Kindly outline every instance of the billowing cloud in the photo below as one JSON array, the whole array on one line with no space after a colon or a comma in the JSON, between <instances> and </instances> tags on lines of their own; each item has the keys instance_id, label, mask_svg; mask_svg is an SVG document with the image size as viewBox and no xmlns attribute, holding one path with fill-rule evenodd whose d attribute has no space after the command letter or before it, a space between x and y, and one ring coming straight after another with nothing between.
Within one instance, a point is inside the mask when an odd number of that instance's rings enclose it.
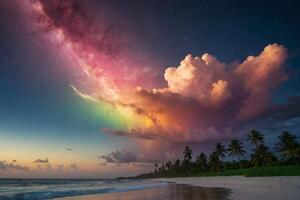
<instances>
[{"instance_id":1,"label":"billowing cloud","mask_svg":"<svg viewBox=\"0 0 300 200\"><path fill-rule=\"evenodd\" d=\"M287 57L287 53L284 47L277 44L268 45L260 55L255 57L250 55L242 64L240 64L236 70L236 75L243 77L243 89L247 92L247 96L244 100L244 103L239 112L239 117L244 118L242 119L254 118L258 115L263 113L270 106L271 100L271 95L273 90L282 82L288 78L284 71L283 65Z\"/></svg>"},{"instance_id":2,"label":"billowing cloud","mask_svg":"<svg viewBox=\"0 0 300 200\"><path fill-rule=\"evenodd\" d=\"M49 163L48 158L44 158L46 159L37 159L32 162L39 163L48 163L48 161Z\"/></svg>"},{"instance_id":3,"label":"billowing cloud","mask_svg":"<svg viewBox=\"0 0 300 200\"><path fill-rule=\"evenodd\" d=\"M5 161L0 161L0 170L13 170L28 171L29 169L29 168L25 166L23 166L16 164L12 163L8 163Z\"/></svg>"},{"instance_id":4,"label":"billowing cloud","mask_svg":"<svg viewBox=\"0 0 300 200\"><path fill-rule=\"evenodd\" d=\"M206 130L213 128L217 131L222 132L227 129L235 127L259 117L265 114L272 106L271 99L271 95L274 89L287 78L284 68L284 62L287 56L286 49L278 44L267 45L260 55L256 56L250 56L243 62L233 66L222 63L212 56L207 53L200 57L195 57L188 55L180 64L180 66L167 68L165 72L165 78L169 87L149 90L141 89L137 90L138 103L136 104L143 108L145 113L152 118L155 124L154 128L148 129L148 132L153 133L158 131L163 133L161 137L168 136L164 132L178 133L179 137L195 139L198 137L205 137ZM146 130L140 135L147 140ZM155 137L150 134L149 139ZM128 135L133 135L131 130ZM175 134L171 134L171 139Z\"/></svg>"},{"instance_id":5,"label":"billowing cloud","mask_svg":"<svg viewBox=\"0 0 300 200\"><path fill-rule=\"evenodd\" d=\"M225 98L224 100L230 96L228 93L227 81L222 80L226 78L227 74L225 71L226 64L220 62L214 57L212 55L206 54L200 57L194 57L189 54L181 62L178 67L170 67L165 70L164 76L166 81L167 81L168 87L163 89L163 91L166 91L179 94L185 97L193 97L200 101L208 101L212 98Z\"/></svg>"}]
</instances>

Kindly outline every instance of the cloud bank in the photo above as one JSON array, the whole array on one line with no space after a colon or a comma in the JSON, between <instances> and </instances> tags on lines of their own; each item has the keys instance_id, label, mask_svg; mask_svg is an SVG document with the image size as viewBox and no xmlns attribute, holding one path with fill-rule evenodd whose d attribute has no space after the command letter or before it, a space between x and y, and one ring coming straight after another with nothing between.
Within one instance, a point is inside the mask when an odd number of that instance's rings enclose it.
<instances>
[{"instance_id":1,"label":"cloud bank","mask_svg":"<svg viewBox=\"0 0 300 200\"><path fill-rule=\"evenodd\" d=\"M28 171L29 169L29 168L25 166L23 166L16 164L12 163L8 163L5 161L0 161L0 170L13 170Z\"/></svg>"}]
</instances>

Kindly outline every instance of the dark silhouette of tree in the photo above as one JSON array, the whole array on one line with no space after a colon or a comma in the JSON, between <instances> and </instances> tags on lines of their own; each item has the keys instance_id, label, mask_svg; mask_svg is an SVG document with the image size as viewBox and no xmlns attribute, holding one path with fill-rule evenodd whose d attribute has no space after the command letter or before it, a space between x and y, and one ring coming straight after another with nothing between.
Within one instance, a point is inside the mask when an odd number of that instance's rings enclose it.
<instances>
[{"instance_id":1,"label":"dark silhouette of tree","mask_svg":"<svg viewBox=\"0 0 300 200\"><path fill-rule=\"evenodd\" d=\"M218 154L219 158L224 158L226 153L226 151L225 146L220 143L218 143L215 145L214 152L216 152Z\"/></svg>"},{"instance_id":2,"label":"dark silhouette of tree","mask_svg":"<svg viewBox=\"0 0 300 200\"><path fill-rule=\"evenodd\" d=\"M178 159L174 162L174 166L178 168L180 167L180 159Z\"/></svg>"},{"instance_id":3,"label":"dark silhouette of tree","mask_svg":"<svg viewBox=\"0 0 300 200\"><path fill-rule=\"evenodd\" d=\"M183 152L184 157L183 162L183 166L185 169L189 169L191 165L192 155L192 149L188 146L187 145Z\"/></svg>"},{"instance_id":4,"label":"dark silhouette of tree","mask_svg":"<svg viewBox=\"0 0 300 200\"><path fill-rule=\"evenodd\" d=\"M214 151L214 152L211 153L209 157L209 163L208 163L211 170L216 171L218 171L222 169L222 162L219 157L218 153Z\"/></svg>"},{"instance_id":5,"label":"dark silhouette of tree","mask_svg":"<svg viewBox=\"0 0 300 200\"><path fill-rule=\"evenodd\" d=\"M231 140L227 149L220 143L216 144L213 152L209 155L209 159L204 153L200 153L196 158L196 162L192 162L192 150L188 145L183 152L183 160L178 159L173 162L169 161L159 167L158 164L155 164L155 170L149 173L143 174L137 177L142 177L146 178L157 177L183 176L190 175L197 175L199 172L206 173L210 171L233 170L244 167L246 168L250 167L267 166L278 164L277 158L274 154L264 143L265 135L254 129L248 133L247 139L255 147L250 156L250 161L246 159L242 159L246 153L244 149L243 143L236 139ZM275 148L277 152L279 152L281 157L284 162L282 164L300 164L300 144L297 140L296 136L286 131L285 131L278 137L279 141ZM230 156L237 158L238 162L236 160L223 162L221 158L225 158L226 152Z\"/></svg>"},{"instance_id":6,"label":"dark silhouette of tree","mask_svg":"<svg viewBox=\"0 0 300 200\"><path fill-rule=\"evenodd\" d=\"M159 164L155 163L155 168L154 173L157 174L159 172L158 165Z\"/></svg>"},{"instance_id":7,"label":"dark silhouette of tree","mask_svg":"<svg viewBox=\"0 0 300 200\"><path fill-rule=\"evenodd\" d=\"M208 160L206 155L205 155L202 151L198 157L197 155L196 162L197 169L203 172L207 171L208 169Z\"/></svg>"},{"instance_id":8,"label":"dark silhouette of tree","mask_svg":"<svg viewBox=\"0 0 300 200\"><path fill-rule=\"evenodd\" d=\"M260 166L266 166L270 165L276 161L277 160L275 155L270 151L268 147L263 144L260 144L257 148L253 150L253 154L251 154L251 164L255 166L255 167Z\"/></svg>"},{"instance_id":9,"label":"dark silhouette of tree","mask_svg":"<svg viewBox=\"0 0 300 200\"><path fill-rule=\"evenodd\" d=\"M264 144L264 140L265 138L263 134L258 131L254 129L252 130L251 130L249 134L247 136L247 141L251 141L250 142L253 146L254 144L257 149L260 144Z\"/></svg>"},{"instance_id":10,"label":"dark silhouette of tree","mask_svg":"<svg viewBox=\"0 0 300 200\"><path fill-rule=\"evenodd\" d=\"M296 136L292 134L287 131L283 131L281 135L277 138L281 141L278 143L277 143L275 148L277 152L279 152L281 157L284 162L298 164L300 159L300 145L298 141Z\"/></svg>"},{"instance_id":11,"label":"dark silhouette of tree","mask_svg":"<svg viewBox=\"0 0 300 200\"><path fill-rule=\"evenodd\" d=\"M165 165L163 163L159 169L159 173L164 174L166 171Z\"/></svg>"},{"instance_id":12,"label":"dark silhouette of tree","mask_svg":"<svg viewBox=\"0 0 300 200\"><path fill-rule=\"evenodd\" d=\"M177 159L174 163L175 174L177 174L177 176L180 172L181 167L180 164L181 163L180 159Z\"/></svg>"},{"instance_id":13,"label":"dark silhouette of tree","mask_svg":"<svg viewBox=\"0 0 300 200\"><path fill-rule=\"evenodd\" d=\"M241 164L240 159L245 155L246 151L245 152L243 144L239 141L235 139L232 139L228 146L227 152L228 151L229 156L236 157L237 157L237 158L239 162L240 167L242 167Z\"/></svg>"},{"instance_id":14,"label":"dark silhouette of tree","mask_svg":"<svg viewBox=\"0 0 300 200\"><path fill-rule=\"evenodd\" d=\"M170 170L172 165L172 163L173 162L169 161L165 164L167 170Z\"/></svg>"}]
</instances>

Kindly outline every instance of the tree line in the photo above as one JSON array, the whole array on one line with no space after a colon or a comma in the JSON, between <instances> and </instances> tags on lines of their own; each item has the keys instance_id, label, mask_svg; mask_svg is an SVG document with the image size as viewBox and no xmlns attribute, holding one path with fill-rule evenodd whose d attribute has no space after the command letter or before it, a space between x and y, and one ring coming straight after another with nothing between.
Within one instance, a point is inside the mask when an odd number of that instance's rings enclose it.
<instances>
[{"instance_id":1,"label":"tree line","mask_svg":"<svg viewBox=\"0 0 300 200\"><path fill-rule=\"evenodd\" d=\"M300 144L298 141L297 136L287 131L283 131L279 137L273 152L265 143L265 136L260 132L256 130L251 130L247 136L247 140L252 146L250 157L247 158L246 153L247 153L242 142L236 139L232 139L226 147L222 143L217 143L214 147L213 151L208 156L202 152L193 160L193 154L192 149L188 146L186 146L183 152L183 160L178 159L174 161L169 161L160 165L155 164L155 169L149 173L140 175L139 177L161 177L184 176L199 174L204 174L208 172L214 172L246 168L253 168L262 166L296 165L300 164ZM233 158L233 160L225 160L226 156Z\"/></svg>"}]
</instances>

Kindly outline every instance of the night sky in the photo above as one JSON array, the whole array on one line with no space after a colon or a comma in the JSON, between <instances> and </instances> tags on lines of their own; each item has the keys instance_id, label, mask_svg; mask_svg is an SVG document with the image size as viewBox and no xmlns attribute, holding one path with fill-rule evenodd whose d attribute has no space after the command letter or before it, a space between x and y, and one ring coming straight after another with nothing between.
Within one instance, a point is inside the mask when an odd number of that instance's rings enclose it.
<instances>
[{"instance_id":1,"label":"night sky","mask_svg":"<svg viewBox=\"0 0 300 200\"><path fill-rule=\"evenodd\" d=\"M186 145L191 145L195 150L208 152L217 141L227 142L234 137L243 140L250 129L256 128L264 133L271 148L281 130L288 130L300 137L300 37L300 1L173 1L113 1L38 0L10 1L0 0L0 177L109 177L134 175L152 169L154 164L181 156L181 150Z\"/></svg>"}]
</instances>

